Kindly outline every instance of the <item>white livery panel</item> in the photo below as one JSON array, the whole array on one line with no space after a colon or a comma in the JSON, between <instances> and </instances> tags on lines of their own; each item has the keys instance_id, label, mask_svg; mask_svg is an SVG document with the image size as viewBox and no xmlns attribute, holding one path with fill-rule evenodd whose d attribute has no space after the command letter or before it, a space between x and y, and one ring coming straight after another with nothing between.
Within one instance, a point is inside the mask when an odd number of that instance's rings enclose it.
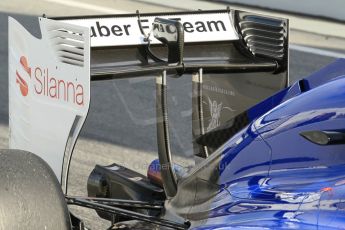
<instances>
[{"instance_id":1,"label":"white livery panel","mask_svg":"<svg viewBox=\"0 0 345 230\"><path fill-rule=\"evenodd\" d=\"M145 15L141 16L139 21L138 16L109 17L97 18L71 19L62 20L63 22L83 26L90 28L91 40L91 47L117 46L121 46L147 44L140 28L140 23L143 30L146 34L149 34L154 20L157 17L168 19L179 20L183 25L185 33L184 43L201 42L230 41L239 39L238 35L233 26L232 18L228 12L221 12L217 13L205 13L179 14L147 16ZM155 44L160 43L152 37L152 43Z\"/></svg>"},{"instance_id":2,"label":"white livery panel","mask_svg":"<svg viewBox=\"0 0 345 230\"><path fill-rule=\"evenodd\" d=\"M69 24L44 18L39 18L40 30L43 37L37 38L33 36L13 18L9 18L9 106L10 148L26 150L38 155L50 165L60 181L64 155L69 156L89 110L90 92L90 42L89 28Z\"/></svg>"}]
</instances>

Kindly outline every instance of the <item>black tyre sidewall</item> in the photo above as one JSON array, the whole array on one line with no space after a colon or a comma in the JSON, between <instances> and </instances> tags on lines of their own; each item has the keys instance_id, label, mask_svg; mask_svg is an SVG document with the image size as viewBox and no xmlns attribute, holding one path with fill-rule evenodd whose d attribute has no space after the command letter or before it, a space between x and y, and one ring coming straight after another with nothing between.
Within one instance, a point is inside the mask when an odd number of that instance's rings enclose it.
<instances>
[{"instance_id":1,"label":"black tyre sidewall","mask_svg":"<svg viewBox=\"0 0 345 230\"><path fill-rule=\"evenodd\" d=\"M71 229L69 213L61 187L54 173L47 163L37 156L29 152L18 150L0 150L0 229L23 229L30 230L45 229L60 230Z\"/></svg>"}]
</instances>

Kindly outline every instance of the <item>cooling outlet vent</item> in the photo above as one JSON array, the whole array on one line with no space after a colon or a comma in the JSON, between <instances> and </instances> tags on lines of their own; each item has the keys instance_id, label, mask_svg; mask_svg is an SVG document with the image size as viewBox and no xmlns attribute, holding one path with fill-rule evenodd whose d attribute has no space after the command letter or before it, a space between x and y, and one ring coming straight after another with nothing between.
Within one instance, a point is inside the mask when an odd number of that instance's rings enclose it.
<instances>
[{"instance_id":1,"label":"cooling outlet vent","mask_svg":"<svg viewBox=\"0 0 345 230\"><path fill-rule=\"evenodd\" d=\"M58 27L56 28L50 28L48 32L49 32L50 39L55 50L57 55L61 62L66 63L72 65L84 67L84 34L80 31L73 31L68 28L62 28Z\"/></svg>"},{"instance_id":2,"label":"cooling outlet vent","mask_svg":"<svg viewBox=\"0 0 345 230\"><path fill-rule=\"evenodd\" d=\"M250 14L243 12L238 12L237 15L238 27L244 41L246 45L248 50L255 56L270 58L278 61L282 61L287 58L288 40L288 21L280 19L274 19L256 15Z\"/></svg>"}]
</instances>

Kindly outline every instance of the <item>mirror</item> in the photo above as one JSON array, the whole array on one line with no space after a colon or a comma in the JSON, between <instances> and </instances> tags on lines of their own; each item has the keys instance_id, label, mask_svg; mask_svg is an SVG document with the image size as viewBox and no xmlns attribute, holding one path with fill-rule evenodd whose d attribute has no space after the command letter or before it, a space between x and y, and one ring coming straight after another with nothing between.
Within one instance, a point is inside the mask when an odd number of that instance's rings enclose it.
<instances>
[{"instance_id":1,"label":"mirror","mask_svg":"<svg viewBox=\"0 0 345 230\"><path fill-rule=\"evenodd\" d=\"M184 33L184 29L182 25L179 21L171 20L160 18L155 18L154 22L153 23L153 34L155 38L164 44L168 47L168 63L174 63L181 64L183 60Z\"/></svg>"}]
</instances>

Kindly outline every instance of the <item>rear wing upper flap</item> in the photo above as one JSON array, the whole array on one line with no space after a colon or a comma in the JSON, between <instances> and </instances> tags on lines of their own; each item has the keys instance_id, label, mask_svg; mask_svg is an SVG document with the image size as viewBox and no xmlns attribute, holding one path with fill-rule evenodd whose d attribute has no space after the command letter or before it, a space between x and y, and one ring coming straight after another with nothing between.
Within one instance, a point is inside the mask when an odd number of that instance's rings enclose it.
<instances>
[{"instance_id":1,"label":"rear wing upper flap","mask_svg":"<svg viewBox=\"0 0 345 230\"><path fill-rule=\"evenodd\" d=\"M94 80L100 80L116 78L123 76L142 75L146 72L151 73L160 69L150 67L154 61L149 58L144 47L148 45L147 37L152 31L153 20L157 17L181 21L184 28L184 54L185 70L192 72L203 66L204 71L215 72L222 72L255 71L259 70L275 72L287 72L288 54L288 20L270 17L228 8L224 10L194 11L184 12L162 13L110 15L51 18L55 20L90 28L91 44L92 51L91 56L91 72ZM160 42L151 36L150 44L158 55L164 56L165 51ZM161 69L175 69L162 65Z\"/></svg>"}]
</instances>

